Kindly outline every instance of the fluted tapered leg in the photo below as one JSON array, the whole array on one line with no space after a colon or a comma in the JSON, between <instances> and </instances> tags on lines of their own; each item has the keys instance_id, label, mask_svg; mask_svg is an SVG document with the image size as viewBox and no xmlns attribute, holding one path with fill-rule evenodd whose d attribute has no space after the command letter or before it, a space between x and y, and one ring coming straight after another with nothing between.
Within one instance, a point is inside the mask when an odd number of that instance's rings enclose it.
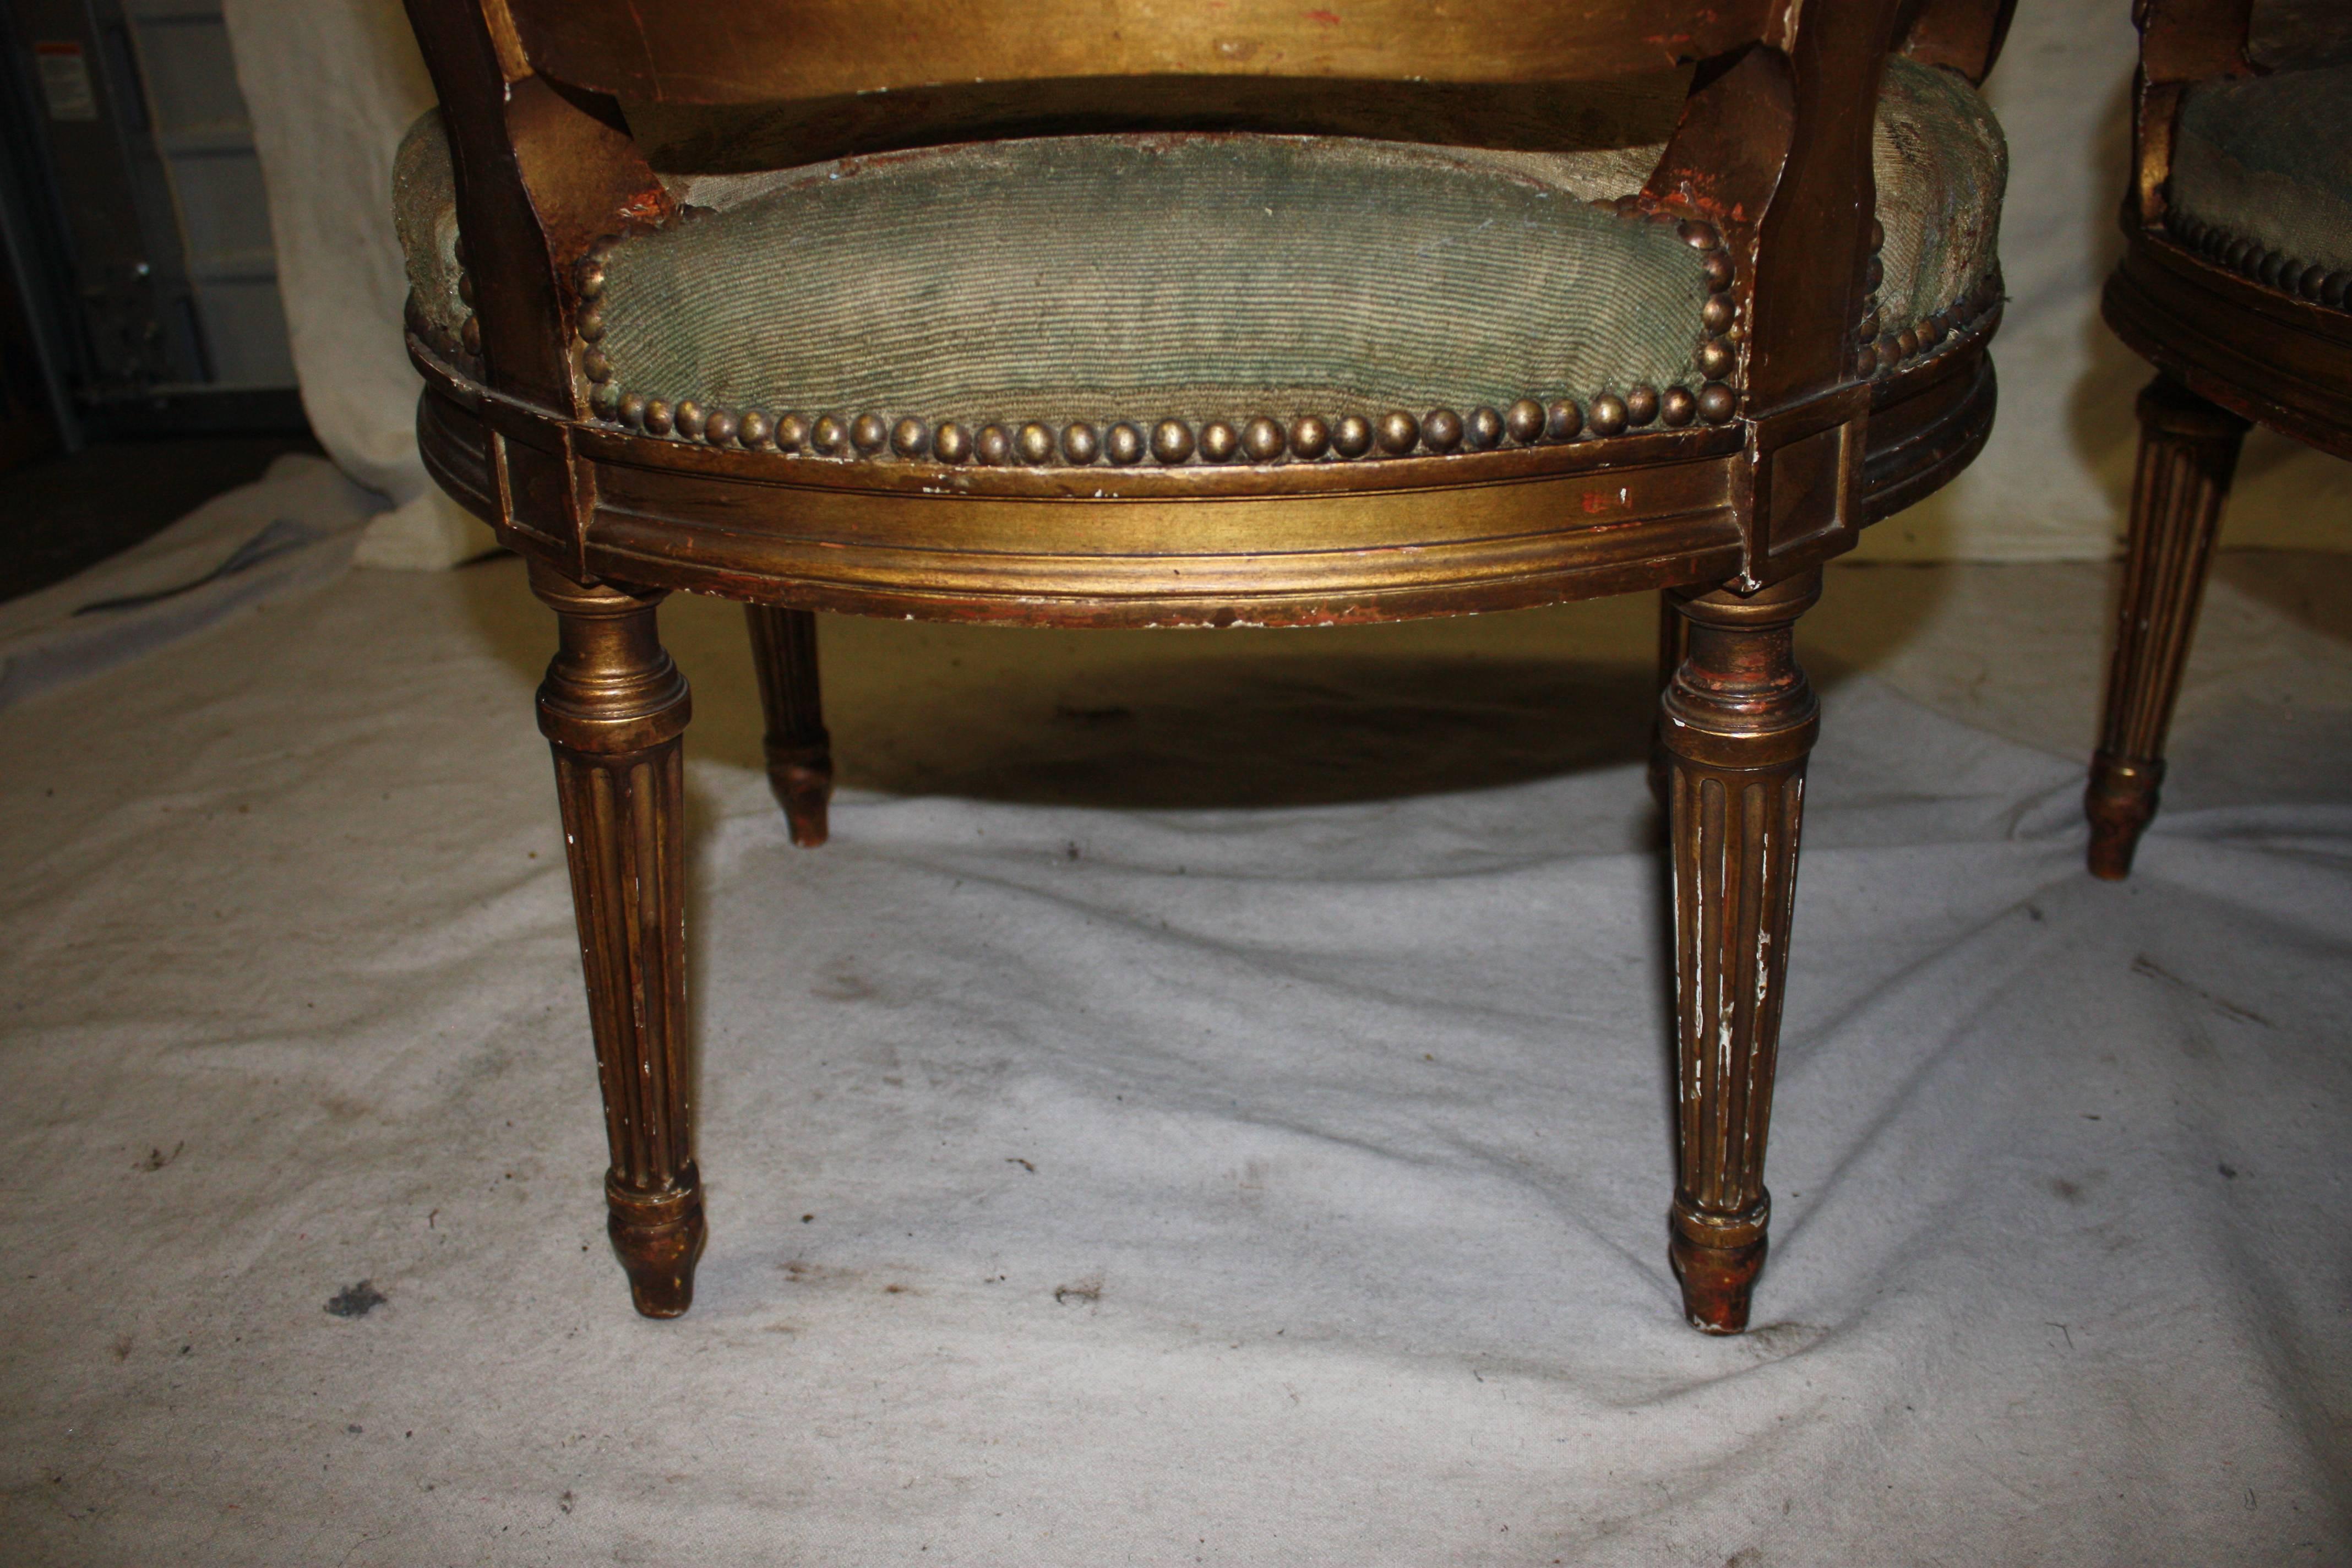
<instances>
[{"instance_id":1,"label":"fluted tapered leg","mask_svg":"<svg viewBox=\"0 0 2352 1568\"><path fill-rule=\"evenodd\" d=\"M699 1177L693 1154L685 994L682 735L691 710L688 685L658 641L655 610L663 594L579 585L534 564L532 588L559 616L561 644L538 695L540 724L551 744L610 1149L606 1190L611 1237L640 1312L657 1319L683 1314L691 1303L694 1270L706 1237Z\"/></svg>"},{"instance_id":2,"label":"fluted tapered leg","mask_svg":"<svg viewBox=\"0 0 2352 1568\"><path fill-rule=\"evenodd\" d=\"M2092 830L2087 865L2095 875L2111 881L2127 877L2139 838L2158 809L2165 740L2178 695L2221 515L2248 424L2160 374L2138 396L2141 439L2129 522L2122 594L2099 748L2093 762L2085 805Z\"/></svg>"},{"instance_id":3,"label":"fluted tapered leg","mask_svg":"<svg viewBox=\"0 0 2352 1568\"><path fill-rule=\"evenodd\" d=\"M1792 653L1794 621L1820 593L1818 572L1741 599L1722 591L1675 601L1685 625L1681 662L1662 699L1660 733L1666 759L1674 879L1677 995L1677 1186L1671 1212L1670 1254L1691 1324L1708 1332L1734 1333L1747 1327L1752 1286L1765 1258L1769 1205L1763 1174L1792 910L1806 761L1818 728L1816 700Z\"/></svg>"},{"instance_id":4,"label":"fluted tapered leg","mask_svg":"<svg viewBox=\"0 0 2352 1568\"><path fill-rule=\"evenodd\" d=\"M785 814L792 842L811 848L824 844L828 835L828 805L833 775L829 737L823 719L814 616L811 612L753 605L745 606L766 728L764 743L771 787Z\"/></svg>"}]
</instances>

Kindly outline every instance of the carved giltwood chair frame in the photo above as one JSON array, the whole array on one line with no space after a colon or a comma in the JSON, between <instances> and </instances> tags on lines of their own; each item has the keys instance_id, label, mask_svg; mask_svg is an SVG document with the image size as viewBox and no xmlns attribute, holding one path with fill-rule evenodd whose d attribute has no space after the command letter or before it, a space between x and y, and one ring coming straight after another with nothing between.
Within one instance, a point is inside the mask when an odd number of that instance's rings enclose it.
<instances>
[{"instance_id":1,"label":"carved giltwood chair frame","mask_svg":"<svg viewBox=\"0 0 2352 1568\"><path fill-rule=\"evenodd\" d=\"M1656 784L1670 813L1679 990L1678 1163L1669 1246L1691 1322L1713 1332L1744 1328L1769 1222L1762 1171L1814 697L1792 655L1793 625L1864 525L1933 491L1975 456L1990 427L1998 279L1922 320L1880 321L1871 140L1880 73L1891 50L1980 80L1997 55L2011 0L1589 0L1547 7L1471 0L1441 12L1395 0L1365 0L1346 14L1257 5L1142 10L1108 0L962 9L909 0L784 0L639 22L625 0L407 0L444 107L470 316L459 332L412 315L422 447L436 479L523 555L562 634L538 706L555 760L611 1144L610 1231L643 1313L685 1311L705 1234L685 1070L680 741L688 692L656 637L655 605L671 589L746 601L767 714L772 779L800 843L823 842L831 765L816 682L813 611L1063 626L1321 625L1511 608L1637 590L1664 590ZM1110 426L961 426L848 410L808 416L676 404L620 387L600 340L610 247L679 222L673 198L630 134L628 105L864 105L830 153L875 147L873 103L899 104L931 141L954 141L921 95L943 83L1134 83L1138 94L1414 79L1444 85L1604 80L1696 63L1666 151L1617 216L1676 232L1706 262L1704 383L1461 411ZM1283 110L1283 131L1317 131L1310 94Z\"/></svg>"},{"instance_id":2,"label":"carved giltwood chair frame","mask_svg":"<svg viewBox=\"0 0 2352 1568\"><path fill-rule=\"evenodd\" d=\"M2092 828L2088 868L2105 880L2127 878L2140 837L2158 809L2165 740L2179 692L2221 513L2246 430L2255 422L2330 454L2352 459L2352 257L2324 263L2238 224L2182 206L2171 187L2183 111L2197 88L2257 79L2295 64L2297 17L2286 16L2267 49L2255 35L2256 0L2140 0L2141 58L2135 97L2134 176L2121 213L2127 250L2104 289L2103 312L2110 329L2158 371L2137 403L2141 436L2126 541L2125 574L2102 728L2084 802ZM2335 124L2308 129L2352 145L2352 95L2343 97Z\"/></svg>"}]
</instances>

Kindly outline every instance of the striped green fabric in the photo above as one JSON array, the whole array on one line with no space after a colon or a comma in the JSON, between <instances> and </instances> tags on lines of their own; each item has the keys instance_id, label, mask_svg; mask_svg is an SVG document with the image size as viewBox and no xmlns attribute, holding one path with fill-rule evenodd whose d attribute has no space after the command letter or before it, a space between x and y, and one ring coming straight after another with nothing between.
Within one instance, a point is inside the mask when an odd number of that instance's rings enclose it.
<instances>
[{"instance_id":1,"label":"striped green fabric","mask_svg":"<svg viewBox=\"0 0 2352 1568\"><path fill-rule=\"evenodd\" d=\"M1700 383L1702 259L1664 221L1620 215L1607 203L1640 188L1661 147L1549 153L1261 134L1048 137L890 153L754 175L705 176L673 184L692 216L666 231L624 241L607 258L604 348L620 387L672 402L981 422L1283 416L1449 408ZM1885 273L1879 309L1890 332L1958 300L1991 270L2006 155L1997 124L1963 79L1896 58L1888 63L1875 146ZM418 306L432 321L457 323L445 151L436 122L420 124L402 151L396 192Z\"/></svg>"},{"instance_id":2,"label":"striped green fabric","mask_svg":"<svg viewBox=\"0 0 2352 1568\"><path fill-rule=\"evenodd\" d=\"M1878 217L1885 230L1880 310L1887 330L1895 331L1946 310L1969 294L1997 268L1998 229L2008 170L2007 144L1988 104L1964 78L1895 57L1887 63L1874 131L1874 163Z\"/></svg>"},{"instance_id":3,"label":"striped green fabric","mask_svg":"<svg viewBox=\"0 0 2352 1568\"><path fill-rule=\"evenodd\" d=\"M607 261L605 348L624 388L740 406L903 414L966 422L1240 417L1506 405L1518 396L1700 382L1692 363L1707 290L1699 256L1664 221L1623 217L1480 155L1347 138L1155 135L1057 138L971 145L805 170L753 202L619 246Z\"/></svg>"},{"instance_id":4,"label":"striped green fabric","mask_svg":"<svg viewBox=\"0 0 2352 1568\"><path fill-rule=\"evenodd\" d=\"M2352 268L2352 65L2200 85L2187 95L2179 118L2168 196L2173 220L2189 219L2247 239L2303 264L2333 270Z\"/></svg>"},{"instance_id":5,"label":"striped green fabric","mask_svg":"<svg viewBox=\"0 0 2352 1568\"><path fill-rule=\"evenodd\" d=\"M395 155L393 185L395 228L403 249L411 292L411 308L453 335L467 311L457 293L457 249L458 237L452 160L437 107L422 115L404 135Z\"/></svg>"}]
</instances>

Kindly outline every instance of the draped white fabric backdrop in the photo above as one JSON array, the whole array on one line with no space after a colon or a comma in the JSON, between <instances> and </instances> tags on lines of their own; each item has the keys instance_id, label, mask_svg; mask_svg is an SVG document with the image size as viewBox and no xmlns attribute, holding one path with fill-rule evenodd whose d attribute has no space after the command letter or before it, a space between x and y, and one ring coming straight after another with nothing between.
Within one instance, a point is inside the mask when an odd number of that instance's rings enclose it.
<instances>
[{"instance_id":1,"label":"draped white fabric backdrop","mask_svg":"<svg viewBox=\"0 0 2352 1568\"><path fill-rule=\"evenodd\" d=\"M2003 404L1990 447L1946 493L1874 531L1864 553L1888 557L2005 560L2097 558L2112 552L2129 481L2135 437L2130 403L2147 372L2096 320L2097 290L2121 244L2115 219L2127 153L2126 110L2135 46L2126 0L2026 0L1989 91L2011 138L2014 164L2001 249L2011 298L1997 351ZM406 504L427 490L412 435L415 381L401 347L403 275L389 214L390 165L398 136L434 98L397 0L228 0L227 16L268 183L294 351L310 417L326 447L353 478ZM2250 440L2224 542L2267 547L2352 548L2352 470L2259 430Z\"/></svg>"}]
</instances>

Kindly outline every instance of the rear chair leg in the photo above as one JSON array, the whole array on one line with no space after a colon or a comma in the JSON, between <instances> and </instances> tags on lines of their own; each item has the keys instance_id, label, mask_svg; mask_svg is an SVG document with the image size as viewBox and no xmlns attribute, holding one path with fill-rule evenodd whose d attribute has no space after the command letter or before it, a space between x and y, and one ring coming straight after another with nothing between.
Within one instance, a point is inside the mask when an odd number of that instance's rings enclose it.
<instances>
[{"instance_id":1,"label":"rear chair leg","mask_svg":"<svg viewBox=\"0 0 2352 1568\"><path fill-rule=\"evenodd\" d=\"M2127 878L2138 840L2158 809L2165 739L2179 689L2216 531L2248 423L2161 374L2139 395L2141 440L2129 521L2122 595L2099 748L2094 759L2084 804L2093 831L2087 862L2094 875L2111 881Z\"/></svg>"},{"instance_id":2,"label":"rear chair leg","mask_svg":"<svg viewBox=\"0 0 2352 1568\"><path fill-rule=\"evenodd\" d=\"M823 720L814 616L807 611L753 605L745 606L765 722L764 747L772 790L785 813L792 842L809 848L824 844L828 835L828 806L833 773L829 737Z\"/></svg>"}]
</instances>

